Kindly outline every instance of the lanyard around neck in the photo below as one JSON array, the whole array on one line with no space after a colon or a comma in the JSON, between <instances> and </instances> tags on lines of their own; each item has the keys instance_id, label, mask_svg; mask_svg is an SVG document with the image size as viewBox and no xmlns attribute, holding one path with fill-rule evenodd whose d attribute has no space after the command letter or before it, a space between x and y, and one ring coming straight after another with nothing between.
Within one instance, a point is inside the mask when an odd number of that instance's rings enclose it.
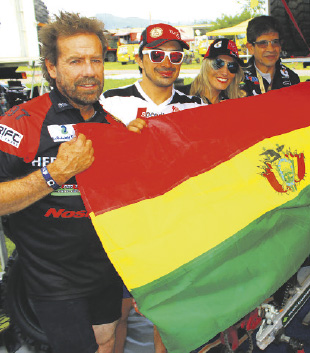
<instances>
[{"instance_id":1,"label":"lanyard around neck","mask_svg":"<svg viewBox=\"0 0 310 354\"><path fill-rule=\"evenodd\" d=\"M266 93L266 91L262 76L257 70L257 76L259 81L261 92L262 93ZM267 89L267 91L271 90L272 84L272 80Z\"/></svg>"}]
</instances>

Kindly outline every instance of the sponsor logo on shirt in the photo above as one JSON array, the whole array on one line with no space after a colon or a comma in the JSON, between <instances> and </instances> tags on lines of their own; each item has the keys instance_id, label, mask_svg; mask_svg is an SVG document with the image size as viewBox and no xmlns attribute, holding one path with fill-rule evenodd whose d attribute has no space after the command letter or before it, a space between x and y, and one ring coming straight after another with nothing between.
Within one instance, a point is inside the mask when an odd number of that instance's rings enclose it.
<instances>
[{"instance_id":1,"label":"sponsor logo on shirt","mask_svg":"<svg viewBox=\"0 0 310 354\"><path fill-rule=\"evenodd\" d=\"M246 79L247 79L255 84L259 84L259 81L257 77L253 76L246 75Z\"/></svg>"},{"instance_id":2,"label":"sponsor logo on shirt","mask_svg":"<svg viewBox=\"0 0 310 354\"><path fill-rule=\"evenodd\" d=\"M282 76L282 77L287 78L289 78L289 74L286 68L287 67L282 66L280 70L280 72Z\"/></svg>"},{"instance_id":3,"label":"sponsor logo on shirt","mask_svg":"<svg viewBox=\"0 0 310 354\"><path fill-rule=\"evenodd\" d=\"M78 188L78 185L76 184L65 184L63 185L55 191L54 191L50 194L53 196L59 197L58 196L64 197L69 196L80 196L81 194Z\"/></svg>"},{"instance_id":4,"label":"sponsor logo on shirt","mask_svg":"<svg viewBox=\"0 0 310 354\"><path fill-rule=\"evenodd\" d=\"M40 157L40 156L36 158L31 162L32 166L44 167L48 165L48 164L53 162L56 158L57 157Z\"/></svg>"},{"instance_id":5,"label":"sponsor logo on shirt","mask_svg":"<svg viewBox=\"0 0 310 354\"><path fill-rule=\"evenodd\" d=\"M70 124L66 125L50 125L47 127L50 135L54 142L61 142L70 141L75 135L74 125L73 124Z\"/></svg>"},{"instance_id":6,"label":"sponsor logo on shirt","mask_svg":"<svg viewBox=\"0 0 310 354\"><path fill-rule=\"evenodd\" d=\"M85 210L76 211L72 211L64 209L60 209L56 210L55 208L50 208L45 214L44 216L46 217L61 218L82 218L86 217L89 218L89 213Z\"/></svg>"},{"instance_id":7,"label":"sponsor logo on shirt","mask_svg":"<svg viewBox=\"0 0 310 354\"><path fill-rule=\"evenodd\" d=\"M17 148L18 148L23 137L23 135L15 130L3 124L0 124L0 140L9 144Z\"/></svg>"},{"instance_id":8,"label":"sponsor logo on shirt","mask_svg":"<svg viewBox=\"0 0 310 354\"><path fill-rule=\"evenodd\" d=\"M58 103L58 107L60 108L64 108L69 106L69 104L67 103Z\"/></svg>"},{"instance_id":9,"label":"sponsor logo on shirt","mask_svg":"<svg viewBox=\"0 0 310 354\"><path fill-rule=\"evenodd\" d=\"M178 107L174 106L172 106L172 111L175 112L179 112L180 110Z\"/></svg>"},{"instance_id":10,"label":"sponsor logo on shirt","mask_svg":"<svg viewBox=\"0 0 310 354\"><path fill-rule=\"evenodd\" d=\"M148 113L146 108L138 108L137 113L136 119L137 118L148 118L158 116L164 115L164 113L149 112Z\"/></svg>"},{"instance_id":11,"label":"sponsor logo on shirt","mask_svg":"<svg viewBox=\"0 0 310 354\"><path fill-rule=\"evenodd\" d=\"M136 119L137 118L145 118L147 109L145 108L138 108L137 113Z\"/></svg>"}]
</instances>

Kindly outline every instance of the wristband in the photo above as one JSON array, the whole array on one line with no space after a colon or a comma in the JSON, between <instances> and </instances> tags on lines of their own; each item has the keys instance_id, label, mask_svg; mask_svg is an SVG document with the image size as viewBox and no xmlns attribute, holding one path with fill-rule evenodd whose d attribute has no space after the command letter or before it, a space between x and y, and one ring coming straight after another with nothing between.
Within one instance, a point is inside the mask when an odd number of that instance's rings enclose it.
<instances>
[{"instance_id":1,"label":"wristband","mask_svg":"<svg viewBox=\"0 0 310 354\"><path fill-rule=\"evenodd\" d=\"M47 167L42 167L41 170L42 175L46 182L48 186L52 187L55 191L56 190L60 187L53 178L52 178L47 169Z\"/></svg>"}]
</instances>

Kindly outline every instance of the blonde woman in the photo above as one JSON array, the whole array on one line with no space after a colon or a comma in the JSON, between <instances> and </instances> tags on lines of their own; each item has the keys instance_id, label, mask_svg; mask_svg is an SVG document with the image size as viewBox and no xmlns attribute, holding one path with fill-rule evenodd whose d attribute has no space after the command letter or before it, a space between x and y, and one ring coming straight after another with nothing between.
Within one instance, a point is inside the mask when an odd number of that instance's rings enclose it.
<instances>
[{"instance_id":1,"label":"blonde woman","mask_svg":"<svg viewBox=\"0 0 310 354\"><path fill-rule=\"evenodd\" d=\"M240 84L244 78L242 66L244 66L243 60L239 57L238 50L235 43L233 41L226 38L218 38L210 46L206 54L202 63L201 69L198 75L191 84L182 87L178 87L179 90L187 94L201 97L204 103L211 104L217 103L223 100L242 97L246 94L240 88Z\"/></svg>"}]
</instances>

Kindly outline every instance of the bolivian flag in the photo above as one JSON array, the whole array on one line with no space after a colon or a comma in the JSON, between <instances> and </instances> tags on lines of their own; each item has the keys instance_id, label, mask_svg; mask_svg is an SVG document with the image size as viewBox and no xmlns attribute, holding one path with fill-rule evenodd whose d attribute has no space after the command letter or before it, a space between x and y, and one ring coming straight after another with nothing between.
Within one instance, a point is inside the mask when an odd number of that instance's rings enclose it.
<instances>
[{"instance_id":1,"label":"bolivian flag","mask_svg":"<svg viewBox=\"0 0 310 354\"><path fill-rule=\"evenodd\" d=\"M310 116L309 111L310 83L303 83L296 86L274 91L258 96L226 101L216 105L205 106L150 119L141 134L131 133L124 128L97 124L81 124L76 128L93 141L96 162L86 171L77 177L86 207L91 213L92 221L107 253L135 299L141 312L157 326L169 352L190 352L233 324L258 306L296 272L310 252Z\"/></svg>"}]
</instances>

